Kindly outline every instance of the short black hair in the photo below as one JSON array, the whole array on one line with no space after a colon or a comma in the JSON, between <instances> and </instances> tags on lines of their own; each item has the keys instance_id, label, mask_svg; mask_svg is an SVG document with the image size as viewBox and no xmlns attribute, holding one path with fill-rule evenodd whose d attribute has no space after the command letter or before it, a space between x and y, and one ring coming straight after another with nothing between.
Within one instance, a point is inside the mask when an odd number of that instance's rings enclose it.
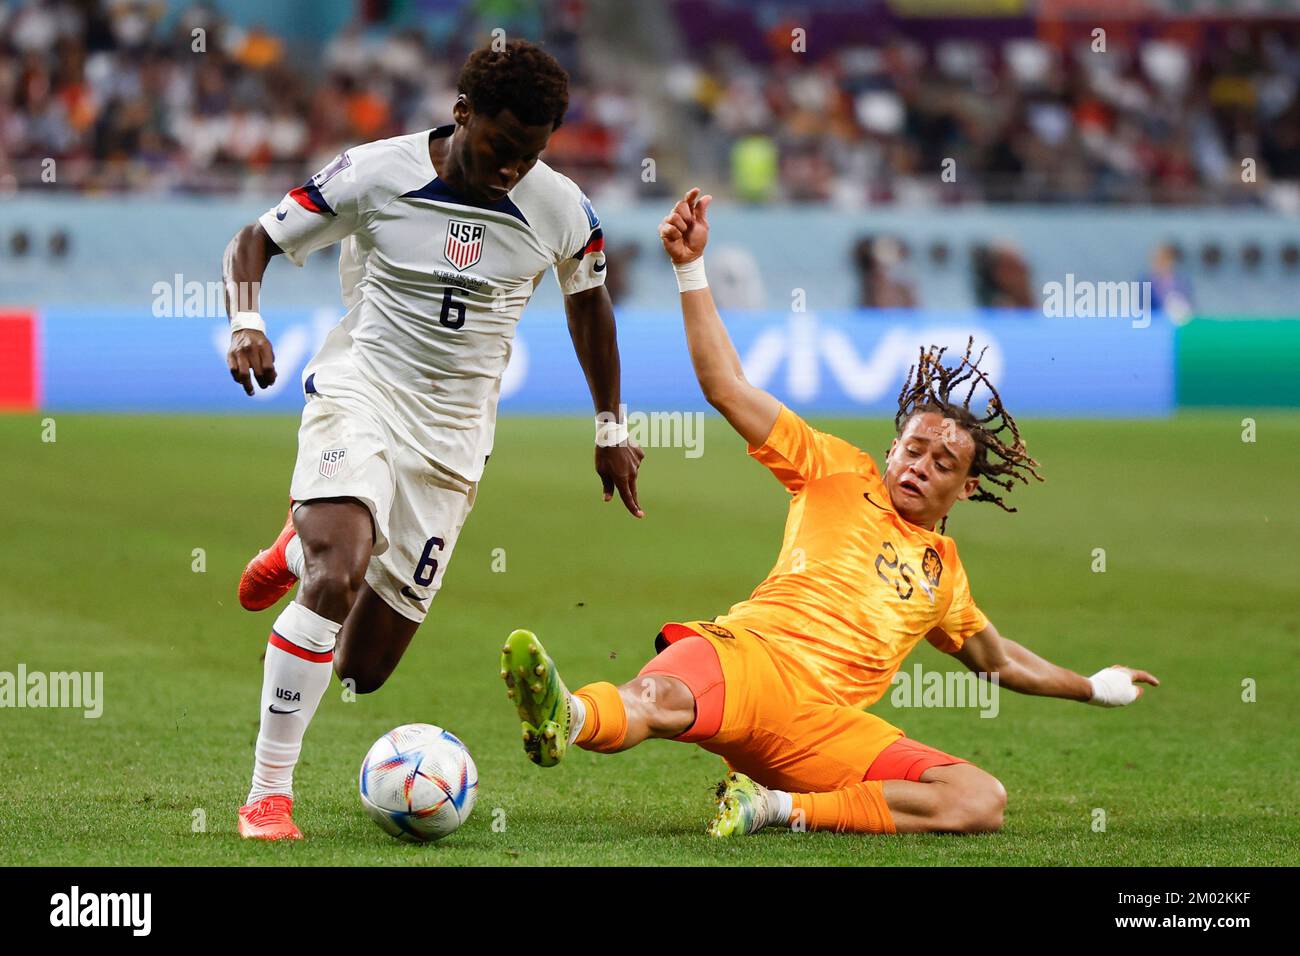
<instances>
[{"instance_id":1,"label":"short black hair","mask_svg":"<svg viewBox=\"0 0 1300 956\"><path fill-rule=\"evenodd\" d=\"M507 109L524 124L533 126L548 124L555 130L561 125L568 105L568 74L554 57L535 44L525 40L511 40L499 51L489 46L473 51L460 72L457 83L458 92L465 94L473 111L492 117Z\"/></svg>"}]
</instances>

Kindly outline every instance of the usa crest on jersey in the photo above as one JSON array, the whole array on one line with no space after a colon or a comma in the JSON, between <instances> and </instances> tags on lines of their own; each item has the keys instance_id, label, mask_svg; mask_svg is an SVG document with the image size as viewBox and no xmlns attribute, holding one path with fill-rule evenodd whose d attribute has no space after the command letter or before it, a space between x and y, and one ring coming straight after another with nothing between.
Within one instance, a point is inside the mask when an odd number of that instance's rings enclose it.
<instances>
[{"instance_id":1,"label":"usa crest on jersey","mask_svg":"<svg viewBox=\"0 0 1300 956\"><path fill-rule=\"evenodd\" d=\"M342 467L346 456L346 448L336 448L323 451L319 468L319 474L326 479L334 477Z\"/></svg>"},{"instance_id":2,"label":"usa crest on jersey","mask_svg":"<svg viewBox=\"0 0 1300 956\"><path fill-rule=\"evenodd\" d=\"M481 256L485 229L484 224L452 219L448 224L448 232L443 255L458 271L463 271L477 263Z\"/></svg>"}]
</instances>

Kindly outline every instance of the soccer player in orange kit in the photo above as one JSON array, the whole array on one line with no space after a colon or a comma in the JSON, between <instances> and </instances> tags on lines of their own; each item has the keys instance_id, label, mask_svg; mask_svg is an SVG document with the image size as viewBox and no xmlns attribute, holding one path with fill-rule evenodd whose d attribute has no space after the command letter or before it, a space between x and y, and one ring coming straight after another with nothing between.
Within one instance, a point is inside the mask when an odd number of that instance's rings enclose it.
<instances>
[{"instance_id":1,"label":"soccer player in orange kit","mask_svg":"<svg viewBox=\"0 0 1300 956\"><path fill-rule=\"evenodd\" d=\"M707 399L747 441L749 454L769 469L792 496L782 547L773 570L748 598L714 620L664 624L655 644L660 653L628 684L594 683L569 693L535 634L515 630L502 652L501 672L523 723L525 750L542 767L558 763L570 745L604 753L623 751L653 737L692 742L723 757L729 766L709 832L719 838L753 832L767 826L871 833L993 831L1001 827L1007 794L996 777L964 760L907 738L901 730L863 708L881 699L905 656L922 638L1010 690L1113 707L1132 703L1155 678L1143 671L1113 665L1088 678L1049 662L998 633L973 600L954 540L936 531L958 500L992 501L1010 512L998 490L1039 476L1010 415L969 347L956 366L943 365L943 350L923 350L900 395L896 434L881 473L871 456L835 436L815 430L770 394L748 383L705 281L702 256L707 240L709 198L692 189L661 224L660 237L677 273L687 339L695 373ZM992 394L984 415L967 408L980 384Z\"/></svg>"}]
</instances>

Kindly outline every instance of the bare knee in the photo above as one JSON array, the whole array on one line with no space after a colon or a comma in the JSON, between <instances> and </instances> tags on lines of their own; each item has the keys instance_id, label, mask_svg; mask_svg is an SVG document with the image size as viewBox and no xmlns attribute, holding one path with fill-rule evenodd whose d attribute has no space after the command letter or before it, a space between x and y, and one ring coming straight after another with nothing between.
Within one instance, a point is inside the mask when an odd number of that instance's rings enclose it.
<instances>
[{"instance_id":1,"label":"bare knee","mask_svg":"<svg viewBox=\"0 0 1300 956\"><path fill-rule=\"evenodd\" d=\"M334 658L334 670L339 679L353 692L359 694L367 694L375 692L383 686L394 669L385 662L365 659L361 656L349 654L344 648L340 647Z\"/></svg>"},{"instance_id":2,"label":"bare knee","mask_svg":"<svg viewBox=\"0 0 1300 956\"><path fill-rule=\"evenodd\" d=\"M321 554L317 554L306 560L298 600L305 606L323 616L335 620L343 620L355 603L364 580L366 564L362 562L355 564L328 550Z\"/></svg>"},{"instance_id":3,"label":"bare knee","mask_svg":"<svg viewBox=\"0 0 1300 956\"><path fill-rule=\"evenodd\" d=\"M942 830L963 833L995 832L1002 828L1007 798L1005 788L996 777L971 765L959 765L962 769L943 784L947 790L941 815Z\"/></svg>"},{"instance_id":4,"label":"bare knee","mask_svg":"<svg viewBox=\"0 0 1300 956\"><path fill-rule=\"evenodd\" d=\"M354 499L312 501L301 505L294 517L303 549L304 564L298 602L319 614L336 621L343 621L356 601L361 589L374 542L372 519L366 507Z\"/></svg>"},{"instance_id":5,"label":"bare knee","mask_svg":"<svg viewBox=\"0 0 1300 956\"><path fill-rule=\"evenodd\" d=\"M692 693L683 681L678 678L663 674L645 674L637 677L620 688L620 694L628 711L636 710L652 736L667 737L675 736L689 729L695 718L695 702Z\"/></svg>"}]
</instances>

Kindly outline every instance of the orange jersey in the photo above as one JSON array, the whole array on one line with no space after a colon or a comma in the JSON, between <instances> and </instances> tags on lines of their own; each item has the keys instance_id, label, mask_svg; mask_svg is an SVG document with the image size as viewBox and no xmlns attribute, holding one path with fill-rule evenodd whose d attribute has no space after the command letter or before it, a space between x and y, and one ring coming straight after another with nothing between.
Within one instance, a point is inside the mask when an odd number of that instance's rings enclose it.
<instances>
[{"instance_id":1,"label":"orange jersey","mask_svg":"<svg viewBox=\"0 0 1300 956\"><path fill-rule=\"evenodd\" d=\"M938 626L945 633L932 641L941 650L954 651L989 622L973 601L954 540L904 520L894 509L881 474L871 456L837 437L815 430L784 406L762 448L749 447L749 454L768 467L793 495L779 557L771 572L746 601L736 604L716 622L729 628L745 628L762 639L794 680L840 703L861 708L881 699L896 671L913 646Z\"/></svg>"}]
</instances>

